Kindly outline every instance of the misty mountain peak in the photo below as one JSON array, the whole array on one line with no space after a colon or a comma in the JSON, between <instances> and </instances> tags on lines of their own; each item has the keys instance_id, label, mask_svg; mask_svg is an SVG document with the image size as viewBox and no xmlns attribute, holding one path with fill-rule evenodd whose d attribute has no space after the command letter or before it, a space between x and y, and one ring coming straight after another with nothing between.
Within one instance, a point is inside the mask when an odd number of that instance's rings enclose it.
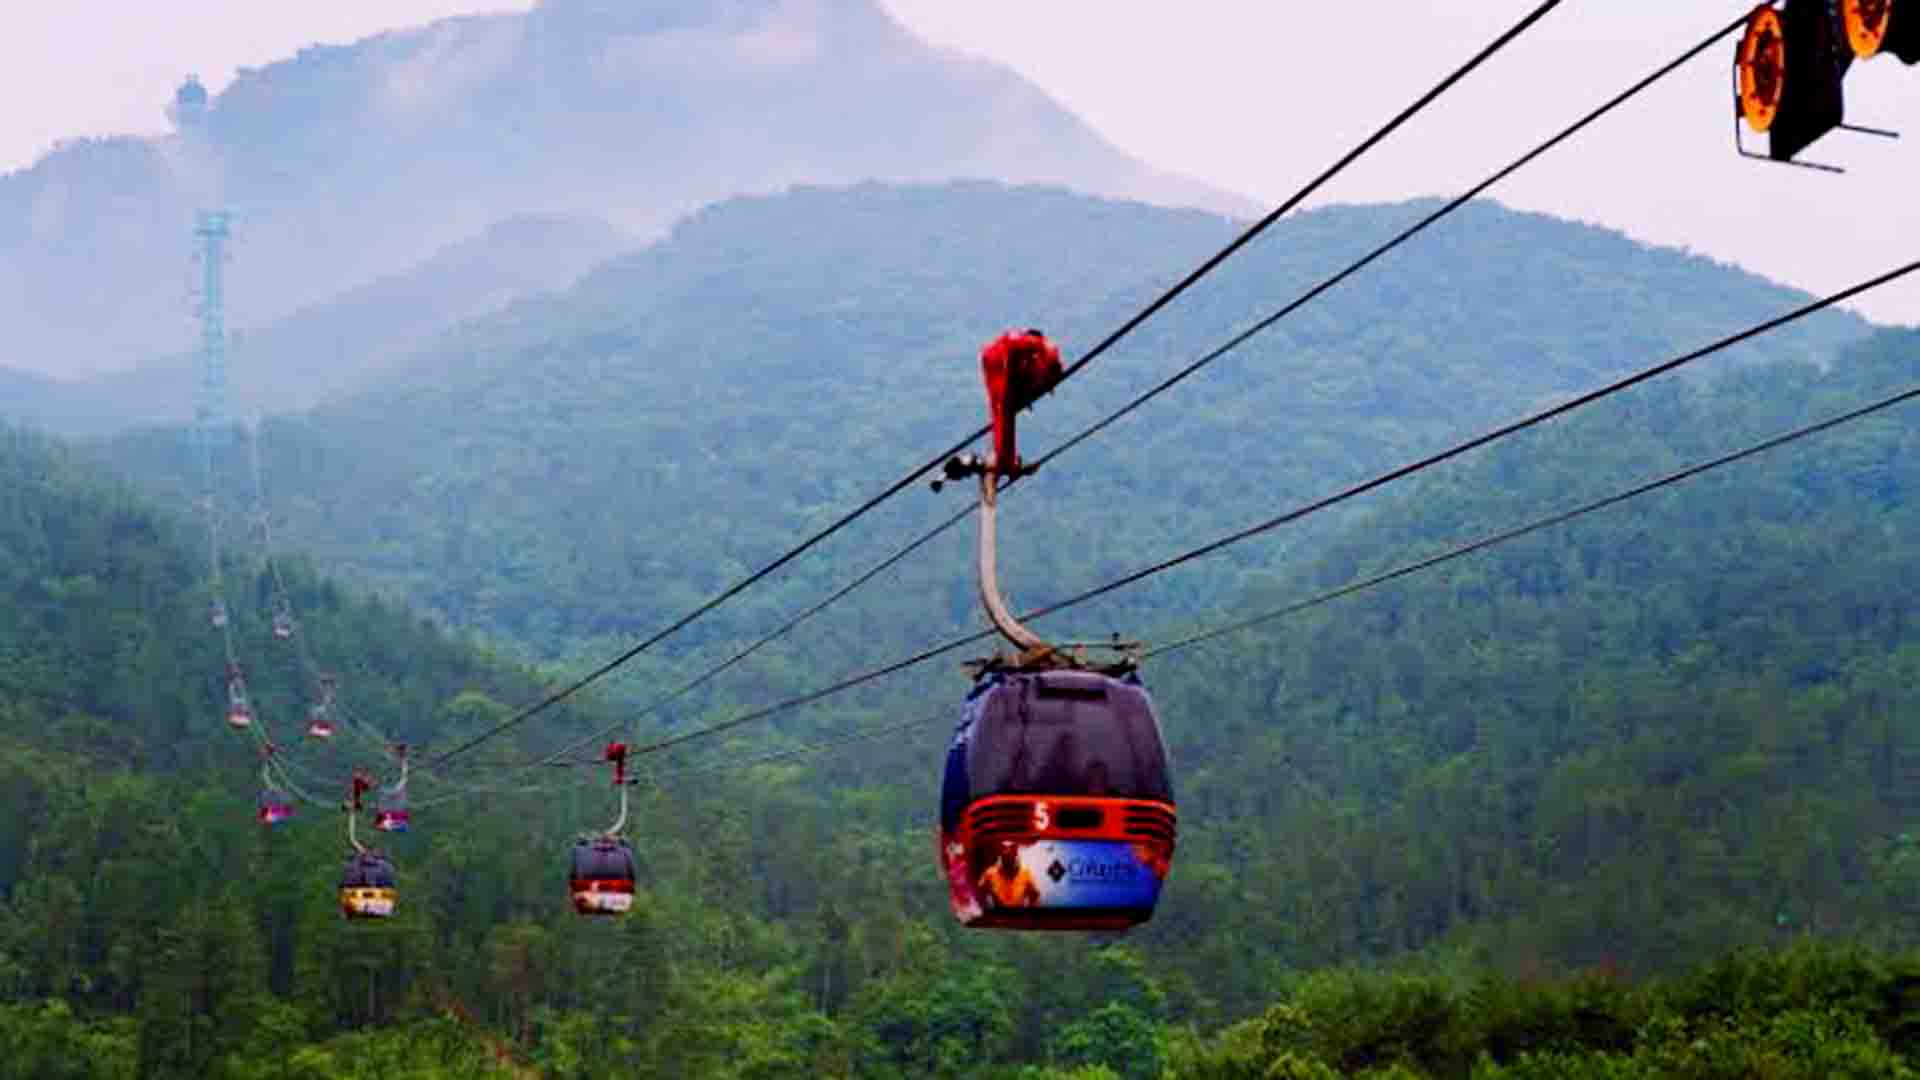
<instances>
[{"instance_id":1,"label":"misty mountain peak","mask_svg":"<svg viewBox=\"0 0 1920 1080\"><path fill-rule=\"evenodd\" d=\"M335 46L315 46L259 68L246 68L212 103L186 102L196 120L115 167L72 150L57 151L39 168L0 178L0 279L28 282L28 288L0 291L0 324L11 328L18 367L69 376L123 368L188 346L193 332L180 300L195 210L223 206L245 225L234 241L229 324L258 327L419 263L434 252L516 215L592 216L643 240L697 209L734 196L776 193L796 185L977 179L1057 185L1103 196L1244 212L1240 199L1131 160L1012 69L939 50L916 38L875 0L545 0L526 14L467 15Z\"/></svg>"},{"instance_id":2,"label":"misty mountain peak","mask_svg":"<svg viewBox=\"0 0 1920 1080\"><path fill-rule=\"evenodd\" d=\"M699 33L737 35L800 30L818 33L842 45L855 38L870 41L877 35L891 36L908 45L912 38L873 0L704 0L698 4L669 0L545 0L528 16L530 25L540 31L608 37L671 36Z\"/></svg>"},{"instance_id":3,"label":"misty mountain peak","mask_svg":"<svg viewBox=\"0 0 1920 1080\"><path fill-rule=\"evenodd\" d=\"M614 34L649 34L694 28L713 29L740 29L765 18L782 5L785 0L706 0L700 3L687 3L682 0L542 0L532 16L536 24Z\"/></svg>"}]
</instances>

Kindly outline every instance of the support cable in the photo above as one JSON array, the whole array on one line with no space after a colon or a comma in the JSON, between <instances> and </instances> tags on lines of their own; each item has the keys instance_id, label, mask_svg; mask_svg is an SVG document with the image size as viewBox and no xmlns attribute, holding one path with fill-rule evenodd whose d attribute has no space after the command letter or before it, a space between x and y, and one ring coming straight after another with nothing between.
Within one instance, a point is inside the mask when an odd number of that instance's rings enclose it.
<instances>
[{"instance_id":1,"label":"support cable","mask_svg":"<svg viewBox=\"0 0 1920 1080\"><path fill-rule=\"evenodd\" d=\"M1160 657L1259 627L1442 565L1624 503L1919 399L1919 384L1873 402L1706 461L1702 461L1601 498L1475 540L1258 615L1186 636L1148 650L1144 658ZM878 727L738 761L710 762L658 774L661 781L726 772L818 752L897 733L952 717L945 711L929 717Z\"/></svg>"},{"instance_id":2,"label":"support cable","mask_svg":"<svg viewBox=\"0 0 1920 1080\"><path fill-rule=\"evenodd\" d=\"M1914 261L1678 356L1662 362L1364 481L1052 604L1021 614L1022 621L1041 618L1074 607L1330 508L1576 410L1848 300L1920 270L1920 261ZM628 753L639 758L740 727L857 688L994 635L990 629L926 649L905 659L843 679L826 687L704 727L635 746Z\"/></svg>"},{"instance_id":3,"label":"support cable","mask_svg":"<svg viewBox=\"0 0 1920 1080\"><path fill-rule=\"evenodd\" d=\"M1043 455L1032 464L1036 470L1083 443L1133 411L1291 315L1563 143L1677 71L1745 24L1744 14L1670 60L1542 143L1312 288ZM669 694L647 705L633 718L635 722L654 713L743 660L853 592L909 554L951 529L980 508L976 501L970 504L845 586L748 647ZM544 758L526 763L527 768L540 768L599 740L619 726L618 722L593 733ZM1004 492L1018 483L1020 476L1002 477L999 490Z\"/></svg>"},{"instance_id":4,"label":"support cable","mask_svg":"<svg viewBox=\"0 0 1920 1080\"><path fill-rule=\"evenodd\" d=\"M1060 381L1064 383L1130 334L1369 151L1560 5L1563 0L1546 0L1268 214L1261 218L1066 368ZM609 661L502 722L426 763L438 766L562 702L621 667L662 640L689 625L794 560L887 501L987 433L985 425L917 467L880 492L795 547Z\"/></svg>"}]
</instances>

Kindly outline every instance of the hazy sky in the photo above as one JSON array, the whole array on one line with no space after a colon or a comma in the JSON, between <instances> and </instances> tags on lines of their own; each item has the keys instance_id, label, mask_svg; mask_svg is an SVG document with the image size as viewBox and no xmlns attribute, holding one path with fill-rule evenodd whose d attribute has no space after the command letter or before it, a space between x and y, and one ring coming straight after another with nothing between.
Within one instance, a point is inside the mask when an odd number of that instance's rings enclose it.
<instances>
[{"instance_id":1,"label":"hazy sky","mask_svg":"<svg viewBox=\"0 0 1920 1080\"><path fill-rule=\"evenodd\" d=\"M1276 0L883 0L899 19L937 44L1003 60L1048 90L1120 147L1146 160L1267 202L1276 202L1528 9L1536 0L1395 0L1366 6ZM1920 218L1913 193L1920 180L1920 126L1898 143L1834 133L1803 155L1848 166L1844 177L1745 161L1732 154L1727 43L1492 194L1513 205L1611 225L1647 240L1685 247L1815 291L1831 290L1920 256ZM197 70L216 93L241 65L261 66L316 41L337 42L462 11L526 9L530 0L169 0L11 0L0 65L0 170L27 166L62 136L165 130L162 108L183 73ZM1328 189L1322 201L1366 201L1458 191L1744 10L1748 4L1669 0L1569 0L1529 35ZM1849 76L1849 120L1894 128L1920 117L1920 72L1885 56ZM1861 305L1881 320L1920 323L1920 284L1907 284Z\"/></svg>"}]
</instances>

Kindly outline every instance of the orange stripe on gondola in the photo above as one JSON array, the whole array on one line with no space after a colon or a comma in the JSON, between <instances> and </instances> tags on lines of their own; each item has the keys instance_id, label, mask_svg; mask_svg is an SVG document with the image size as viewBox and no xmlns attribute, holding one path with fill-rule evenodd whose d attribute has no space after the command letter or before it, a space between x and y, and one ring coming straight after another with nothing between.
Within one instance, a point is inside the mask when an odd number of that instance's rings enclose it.
<instances>
[{"instance_id":1,"label":"orange stripe on gondola","mask_svg":"<svg viewBox=\"0 0 1920 1080\"><path fill-rule=\"evenodd\" d=\"M1177 813L1173 804L1157 800L1071 795L1065 796L1021 794L989 796L973 801L964 812L958 830L960 841L970 846L978 839L989 837L1027 842L1045 839L1113 840L1139 844L1170 857L1177 840Z\"/></svg>"},{"instance_id":2,"label":"orange stripe on gondola","mask_svg":"<svg viewBox=\"0 0 1920 1080\"><path fill-rule=\"evenodd\" d=\"M633 880L609 879L570 879L570 891L576 893L597 891L602 892L612 892L631 893L635 891L635 884Z\"/></svg>"}]
</instances>

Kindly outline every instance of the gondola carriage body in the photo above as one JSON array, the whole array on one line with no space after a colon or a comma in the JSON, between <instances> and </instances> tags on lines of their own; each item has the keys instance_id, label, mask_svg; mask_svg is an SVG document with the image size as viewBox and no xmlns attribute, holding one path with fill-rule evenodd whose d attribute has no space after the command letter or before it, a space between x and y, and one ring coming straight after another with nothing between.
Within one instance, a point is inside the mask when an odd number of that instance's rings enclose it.
<instances>
[{"instance_id":1,"label":"gondola carriage body","mask_svg":"<svg viewBox=\"0 0 1920 1080\"><path fill-rule=\"evenodd\" d=\"M348 919L390 918L394 915L398 897L392 863L378 852L360 851L348 857L340 878L338 896L342 915Z\"/></svg>"},{"instance_id":2,"label":"gondola carriage body","mask_svg":"<svg viewBox=\"0 0 1920 1080\"><path fill-rule=\"evenodd\" d=\"M1165 747L1150 696L1127 659L1103 667L1084 664L1079 649L1056 649L1019 621L1001 595L997 578L996 504L999 485L1034 471L1018 456L1016 416L1065 377L1058 350L1040 330L1010 331L987 345L980 356L993 436L991 455L954 457L944 465L945 482L976 478L980 497L978 575L981 602L998 633L1018 651L1011 661L998 656L981 662L948 755L943 779L937 854L955 916L966 926L991 929L1121 931L1150 919L1175 854L1176 811ZM1116 640L1111 644L1125 656L1133 647Z\"/></svg>"},{"instance_id":3,"label":"gondola carriage body","mask_svg":"<svg viewBox=\"0 0 1920 1080\"><path fill-rule=\"evenodd\" d=\"M400 764L400 776L396 782L380 791L376 801L374 823L375 829L386 832L407 832L410 827L410 813L408 807L408 747L404 744L397 744L392 748Z\"/></svg>"},{"instance_id":4,"label":"gondola carriage body","mask_svg":"<svg viewBox=\"0 0 1920 1080\"><path fill-rule=\"evenodd\" d=\"M578 915L609 917L625 915L630 911L634 900L636 870L631 848L627 841L616 837L603 836L578 840L572 852L569 879L569 890L575 911Z\"/></svg>"},{"instance_id":5,"label":"gondola carriage body","mask_svg":"<svg viewBox=\"0 0 1920 1080\"><path fill-rule=\"evenodd\" d=\"M405 790L396 788L386 790L381 793L376 804L374 826L378 830L388 832L407 832L410 827L410 815Z\"/></svg>"},{"instance_id":6,"label":"gondola carriage body","mask_svg":"<svg viewBox=\"0 0 1920 1080\"><path fill-rule=\"evenodd\" d=\"M270 826L277 825L291 818L294 812L294 804L282 793L272 788L262 789L257 800L256 819L260 824Z\"/></svg>"},{"instance_id":7,"label":"gondola carriage body","mask_svg":"<svg viewBox=\"0 0 1920 1080\"><path fill-rule=\"evenodd\" d=\"M249 702L242 673L237 665L229 664L225 677L227 688L227 703L225 717L227 724L234 729L245 729L252 725L253 715Z\"/></svg>"},{"instance_id":8,"label":"gondola carriage body","mask_svg":"<svg viewBox=\"0 0 1920 1080\"><path fill-rule=\"evenodd\" d=\"M1070 668L1044 671L990 670L979 679L967 700L948 758L942 787L940 857L954 914L964 925L981 928L1120 931L1150 919L1173 859L1177 817L1167 757L1150 697L1136 675Z\"/></svg>"}]
</instances>

